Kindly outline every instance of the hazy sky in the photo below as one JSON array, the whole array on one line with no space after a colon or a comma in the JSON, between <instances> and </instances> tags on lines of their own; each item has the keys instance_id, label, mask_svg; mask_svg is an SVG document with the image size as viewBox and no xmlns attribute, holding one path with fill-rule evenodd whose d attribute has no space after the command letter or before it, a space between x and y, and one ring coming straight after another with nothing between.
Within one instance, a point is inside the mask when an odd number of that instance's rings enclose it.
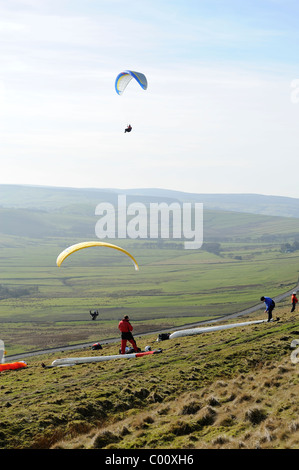
<instances>
[{"instance_id":1,"label":"hazy sky","mask_svg":"<svg viewBox=\"0 0 299 470\"><path fill-rule=\"evenodd\" d=\"M0 183L34 184L55 186L117 188L157 187L200 193L256 193L299 197L299 60L299 2L284 0L20 0L0 0L0 154L1 162ZM148 88L146 92L132 81L123 96L116 95L114 84L117 73L127 69L143 72L148 78ZM130 122L134 130L125 135L124 128Z\"/></svg>"}]
</instances>

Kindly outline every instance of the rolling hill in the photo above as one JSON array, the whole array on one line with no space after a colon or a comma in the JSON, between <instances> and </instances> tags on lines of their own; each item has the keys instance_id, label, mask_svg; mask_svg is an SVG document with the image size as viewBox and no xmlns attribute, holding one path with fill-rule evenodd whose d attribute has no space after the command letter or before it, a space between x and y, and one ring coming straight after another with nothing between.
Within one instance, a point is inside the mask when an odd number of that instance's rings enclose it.
<instances>
[{"instance_id":1,"label":"rolling hill","mask_svg":"<svg viewBox=\"0 0 299 470\"><path fill-rule=\"evenodd\" d=\"M60 210L67 207L70 212L72 207L84 205L95 207L100 202L107 202L116 203L118 194L126 194L128 202L137 201L144 203L161 201L168 202L174 201L183 202L199 202L204 204L205 209L221 210L287 217L294 217L299 218L299 199L295 198L266 195L252 194L213 194L189 193L171 190L151 188L141 189L123 189L113 188L109 189L83 188L73 188L53 187L22 185L8 185L0 184L0 207L6 208L8 207L47 210Z\"/></svg>"},{"instance_id":2,"label":"rolling hill","mask_svg":"<svg viewBox=\"0 0 299 470\"><path fill-rule=\"evenodd\" d=\"M95 213L96 206L101 202L111 203L117 210L118 194L125 194L127 198L127 205L137 201L147 206L151 202L179 203L190 202L202 202L204 214L204 241L224 241L247 237L255 239L269 237L273 240L282 240L286 238L299 236L299 199L272 196L252 195L214 195L192 194L173 191L154 189L131 190L101 189L85 189L11 185L0 185L0 233L8 235L35 238L55 237L78 238L95 237L95 225L99 217Z\"/></svg>"}]
</instances>

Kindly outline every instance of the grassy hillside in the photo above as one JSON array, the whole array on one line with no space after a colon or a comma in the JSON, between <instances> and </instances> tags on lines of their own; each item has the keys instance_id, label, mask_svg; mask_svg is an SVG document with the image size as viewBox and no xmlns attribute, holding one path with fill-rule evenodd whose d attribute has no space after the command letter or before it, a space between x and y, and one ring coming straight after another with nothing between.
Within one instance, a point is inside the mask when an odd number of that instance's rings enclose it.
<instances>
[{"instance_id":1,"label":"grassy hillside","mask_svg":"<svg viewBox=\"0 0 299 470\"><path fill-rule=\"evenodd\" d=\"M163 346L162 354L133 360L48 369L42 367L42 362L50 364L57 354L29 357L27 370L0 372L0 448L107 448L114 449L171 448L175 449L228 448L299 448L298 395L299 390L297 365L290 363L290 342L299 337L299 322L297 314L290 314L289 298L279 304L275 314L282 319L278 322L156 343L157 333L139 337L141 333L173 328L190 323L215 319L258 304L261 295L275 296L293 288L298 282L298 250L288 250L286 243L294 244L299 235L299 218L295 218L297 201L276 200L279 213L293 217L283 217L235 212L246 200L225 199L210 198L211 210L204 206L204 244L200 250L183 250L183 240L139 239L108 240L129 250L138 261L141 270L137 273L126 256L108 249L90 249L67 258L60 269L56 267L56 257L66 246L88 239L95 239L95 207L100 201L115 203L115 191L0 186L0 312L1 336L9 356L39 349L98 341L104 344L101 352L84 349L64 355L118 354L119 343L106 343L107 339L118 337L117 323L124 313L130 314L139 346ZM168 202L190 200L194 195L152 191L141 193L127 191L128 203L136 200L147 203L154 198ZM270 206L262 208L260 198L251 198L250 212L274 210L273 199L262 200ZM97 308L100 312L98 321L91 321L88 310ZM262 308L248 319L265 318Z\"/></svg>"},{"instance_id":2,"label":"grassy hillside","mask_svg":"<svg viewBox=\"0 0 299 470\"><path fill-rule=\"evenodd\" d=\"M299 449L298 394L299 390L298 365L290 361L290 342L299 337L298 312L290 314L289 299L277 306L276 313L280 318L279 322L261 324L210 333L156 343L156 335L137 338L139 346L143 348L147 345L163 347L161 354L141 358L50 369L42 368L41 363L49 364L58 357L102 355L117 354L119 344L103 344L103 351L86 350L28 358L28 368L18 371L7 371L0 374L1 411L0 434L0 448L5 449L29 448L112 449L215 449L219 448L248 449ZM261 312L246 318L251 320L265 317Z\"/></svg>"}]
</instances>

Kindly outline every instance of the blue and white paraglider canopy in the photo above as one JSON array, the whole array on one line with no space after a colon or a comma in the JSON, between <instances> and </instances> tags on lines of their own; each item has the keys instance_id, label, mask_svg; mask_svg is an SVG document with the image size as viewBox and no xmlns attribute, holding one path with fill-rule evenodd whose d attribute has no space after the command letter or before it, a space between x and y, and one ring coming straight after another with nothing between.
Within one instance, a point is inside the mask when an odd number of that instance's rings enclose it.
<instances>
[{"instance_id":1,"label":"blue and white paraglider canopy","mask_svg":"<svg viewBox=\"0 0 299 470\"><path fill-rule=\"evenodd\" d=\"M147 89L147 80L144 74L137 72L129 70L127 70L118 74L115 81L115 89L118 95L122 95L122 94L129 83L132 79L133 78L137 81L140 86L145 90Z\"/></svg>"}]
</instances>

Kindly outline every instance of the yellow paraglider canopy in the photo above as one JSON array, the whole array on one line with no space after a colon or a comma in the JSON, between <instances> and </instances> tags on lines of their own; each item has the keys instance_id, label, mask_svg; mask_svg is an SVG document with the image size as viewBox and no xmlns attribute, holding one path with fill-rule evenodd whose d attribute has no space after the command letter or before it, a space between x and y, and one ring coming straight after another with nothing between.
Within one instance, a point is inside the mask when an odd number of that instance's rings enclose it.
<instances>
[{"instance_id":1,"label":"yellow paraglider canopy","mask_svg":"<svg viewBox=\"0 0 299 470\"><path fill-rule=\"evenodd\" d=\"M85 248L99 246L111 248L115 249L126 254L126 255L130 257L134 264L136 272L137 270L138 272L139 268L137 261L135 259L129 252L122 248L118 246L108 243L96 241L86 241L88 242L84 242L78 243L68 247L59 254L56 261L57 266L60 267L62 263L68 256L77 251Z\"/></svg>"}]
</instances>

